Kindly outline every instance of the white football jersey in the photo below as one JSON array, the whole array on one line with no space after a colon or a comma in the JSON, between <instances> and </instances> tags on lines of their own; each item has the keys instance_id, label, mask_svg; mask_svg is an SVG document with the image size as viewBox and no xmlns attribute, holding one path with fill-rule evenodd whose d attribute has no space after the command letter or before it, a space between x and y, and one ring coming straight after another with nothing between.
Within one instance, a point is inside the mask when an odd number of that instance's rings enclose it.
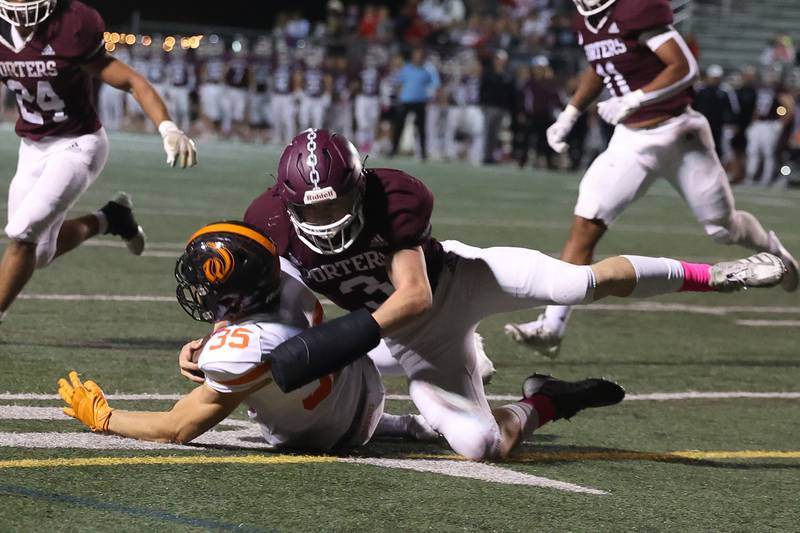
<instances>
[{"instance_id":1,"label":"white football jersey","mask_svg":"<svg viewBox=\"0 0 800 533\"><path fill-rule=\"evenodd\" d=\"M256 315L216 331L204 346L199 359L200 369L204 372L207 386L221 393L239 392L267 382L246 399L250 417L260 425L265 441L273 447L327 450L335 446L359 446L369 440L383 412L384 391L380 376L370 359L365 357L337 372L288 394L283 393L271 380L265 359L274 348L322 318L322 309L316 297L295 276L299 276L293 267L282 259L282 277L281 304L278 313Z\"/></svg>"}]
</instances>

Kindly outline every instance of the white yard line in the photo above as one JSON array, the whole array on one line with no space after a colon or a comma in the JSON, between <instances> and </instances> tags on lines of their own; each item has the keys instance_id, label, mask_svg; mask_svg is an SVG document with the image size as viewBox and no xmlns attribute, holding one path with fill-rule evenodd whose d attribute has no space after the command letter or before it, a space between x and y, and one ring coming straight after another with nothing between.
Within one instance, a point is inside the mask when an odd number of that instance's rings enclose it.
<instances>
[{"instance_id":1,"label":"white yard line","mask_svg":"<svg viewBox=\"0 0 800 533\"><path fill-rule=\"evenodd\" d=\"M533 486L554 489L568 492L601 495L609 494L608 492L588 487L519 472L488 464L463 461L411 459L360 458L341 458L340 462L375 466L387 468L392 468L439 474L455 477L473 479L499 484Z\"/></svg>"},{"instance_id":2,"label":"white yard line","mask_svg":"<svg viewBox=\"0 0 800 533\"><path fill-rule=\"evenodd\" d=\"M735 324L749 327L800 327L800 320L737 320Z\"/></svg>"},{"instance_id":3,"label":"white yard line","mask_svg":"<svg viewBox=\"0 0 800 533\"><path fill-rule=\"evenodd\" d=\"M705 399L800 399L800 392L761 392L739 391L715 392L686 391L682 392L660 392L641 394L628 394L624 401L673 401ZM146 393L124 393L122 394L107 394L107 398L112 401L177 401L184 395L176 394ZM24 401L28 400L43 401L56 401L61 398L56 394L24 393L7 393L0 393L0 401ZM54 412L47 409L57 409L49 407L38 407L6 406L0 405L0 419L8 418L5 415L10 407L17 409L35 409L31 411L16 411L14 412L45 413ZM491 401L514 401L519 399L519 395L487 395L487 399ZM410 401L410 396L401 394L387 394L386 399L397 401Z\"/></svg>"}]
</instances>

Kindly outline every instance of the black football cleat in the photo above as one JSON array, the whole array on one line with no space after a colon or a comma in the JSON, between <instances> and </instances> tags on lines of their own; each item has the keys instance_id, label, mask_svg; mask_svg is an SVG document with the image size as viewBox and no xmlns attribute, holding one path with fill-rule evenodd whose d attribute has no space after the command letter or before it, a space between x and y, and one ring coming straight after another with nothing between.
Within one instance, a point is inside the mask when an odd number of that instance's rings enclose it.
<instances>
[{"instance_id":1,"label":"black football cleat","mask_svg":"<svg viewBox=\"0 0 800 533\"><path fill-rule=\"evenodd\" d=\"M146 241L146 236L142 228L136 221L133 215L131 198L127 193L119 192L99 210L105 214L108 224L108 228L106 232L120 237L124 240L129 251L135 255L141 255L144 250Z\"/></svg>"},{"instance_id":2,"label":"black football cleat","mask_svg":"<svg viewBox=\"0 0 800 533\"><path fill-rule=\"evenodd\" d=\"M535 394L541 394L548 397L552 400L555 411L555 420L571 418L581 410L592 407L601 407L613 405L622 401L625 395L624 389L616 383L600 378L591 378L573 382L563 381L547 375L537 373L530 376L523 382L523 398L529 398Z\"/></svg>"}]
</instances>

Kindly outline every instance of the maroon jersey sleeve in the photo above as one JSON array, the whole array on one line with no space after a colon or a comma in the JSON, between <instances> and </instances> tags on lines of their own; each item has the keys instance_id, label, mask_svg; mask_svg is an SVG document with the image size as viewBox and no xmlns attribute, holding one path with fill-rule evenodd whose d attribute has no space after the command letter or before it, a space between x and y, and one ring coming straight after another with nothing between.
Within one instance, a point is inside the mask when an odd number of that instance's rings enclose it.
<instances>
[{"instance_id":1,"label":"maroon jersey sleeve","mask_svg":"<svg viewBox=\"0 0 800 533\"><path fill-rule=\"evenodd\" d=\"M401 171L392 169L376 169L372 171L380 176L380 182L384 188L386 203L386 214L385 227L382 232L384 237L392 249L399 249L420 246L426 242L431 236L431 218L434 202L433 195L429 188L419 180Z\"/></svg>"},{"instance_id":2,"label":"maroon jersey sleeve","mask_svg":"<svg viewBox=\"0 0 800 533\"><path fill-rule=\"evenodd\" d=\"M293 231L290 225L283 202L279 196L277 187L272 187L256 198L247 209L244 216L244 221L257 227L266 232L277 243L279 255L285 255L289 246L289 231Z\"/></svg>"},{"instance_id":3,"label":"maroon jersey sleeve","mask_svg":"<svg viewBox=\"0 0 800 533\"><path fill-rule=\"evenodd\" d=\"M73 56L77 62L87 63L100 56L105 50L103 35L105 31L105 25L103 19L97 11L79 2L73 2L71 15L64 20L66 26L65 30L74 33L74 39L70 41L69 49L64 51L65 55Z\"/></svg>"},{"instance_id":4,"label":"maroon jersey sleeve","mask_svg":"<svg viewBox=\"0 0 800 533\"><path fill-rule=\"evenodd\" d=\"M631 1L621 0L620 5L615 7L614 16L617 20L622 31L627 32L639 32L655 28L667 26L673 23L673 12L668 0L639 0Z\"/></svg>"}]
</instances>

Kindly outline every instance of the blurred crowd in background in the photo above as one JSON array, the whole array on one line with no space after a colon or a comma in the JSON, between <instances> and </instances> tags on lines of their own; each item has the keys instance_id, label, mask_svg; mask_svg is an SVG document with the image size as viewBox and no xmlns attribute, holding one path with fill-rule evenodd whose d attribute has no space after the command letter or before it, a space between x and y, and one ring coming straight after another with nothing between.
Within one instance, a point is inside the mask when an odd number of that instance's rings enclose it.
<instances>
[{"instance_id":1,"label":"blurred crowd in background","mask_svg":"<svg viewBox=\"0 0 800 533\"><path fill-rule=\"evenodd\" d=\"M198 138L218 138L283 145L300 129L325 126L345 133L364 154L413 154L423 160L464 160L476 165L506 163L552 169L581 169L605 148L613 129L598 118L594 108L584 114L570 135L568 154L556 155L546 143L545 132L577 86L577 75L585 64L571 27L576 8L570 0L516 0L508 3L483 0L407 0L393 11L384 6L356 6L330 0L325 21L312 22L298 13L282 13L269 33L228 32L187 37L106 33L106 50L145 74L164 96L178 125ZM778 34L753 64L727 71L716 65L707 65L696 89L695 108L707 116L732 181L764 185L792 183L792 161L800 162L800 113L793 112L800 95L800 69L795 44L789 35ZM134 99L104 85L98 89L98 108L108 130L140 131L149 127ZM7 93L1 99L3 120L13 120L16 110ZM702 53L694 36L686 37L695 56Z\"/></svg>"}]
</instances>

